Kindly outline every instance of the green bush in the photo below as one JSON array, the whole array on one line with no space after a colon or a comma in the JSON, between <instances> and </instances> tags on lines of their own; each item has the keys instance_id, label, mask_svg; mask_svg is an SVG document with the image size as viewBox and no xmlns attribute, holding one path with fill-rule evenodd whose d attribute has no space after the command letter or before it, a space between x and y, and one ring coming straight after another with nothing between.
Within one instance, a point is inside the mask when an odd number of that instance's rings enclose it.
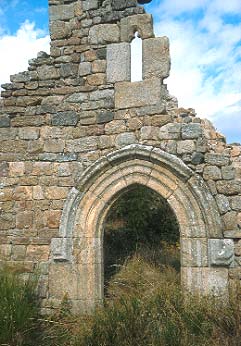
<instances>
[{"instance_id":1,"label":"green bush","mask_svg":"<svg viewBox=\"0 0 241 346\"><path fill-rule=\"evenodd\" d=\"M36 320L38 308L36 302L36 298L34 293L35 289L35 284L32 280L22 281L16 274L12 273L6 269L0 271L0 345L18 346L23 345L30 346L30 336L32 336L35 329Z\"/></svg>"}]
</instances>

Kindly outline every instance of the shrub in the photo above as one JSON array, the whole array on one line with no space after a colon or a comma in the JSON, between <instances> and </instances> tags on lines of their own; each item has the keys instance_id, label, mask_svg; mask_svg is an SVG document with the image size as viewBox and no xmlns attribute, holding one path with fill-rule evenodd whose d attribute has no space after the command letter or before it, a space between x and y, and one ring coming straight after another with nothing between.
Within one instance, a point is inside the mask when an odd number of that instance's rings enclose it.
<instances>
[{"instance_id":1,"label":"shrub","mask_svg":"<svg viewBox=\"0 0 241 346\"><path fill-rule=\"evenodd\" d=\"M35 329L35 326L38 308L36 302L34 291L35 291L35 285L34 281L28 280L24 282L16 274L12 273L6 269L0 271L0 345L7 345L15 346L26 345L30 346L30 337Z\"/></svg>"}]
</instances>

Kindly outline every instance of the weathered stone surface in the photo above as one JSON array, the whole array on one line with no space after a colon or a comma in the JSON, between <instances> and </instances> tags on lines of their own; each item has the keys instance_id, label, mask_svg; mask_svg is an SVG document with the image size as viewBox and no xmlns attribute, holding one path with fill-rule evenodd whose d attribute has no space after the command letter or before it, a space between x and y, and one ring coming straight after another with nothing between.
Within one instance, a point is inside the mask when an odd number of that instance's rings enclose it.
<instances>
[{"instance_id":1,"label":"weathered stone surface","mask_svg":"<svg viewBox=\"0 0 241 346\"><path fill-rule=\"evenodd\" d=\"M96 112L94 111L83 111L79 113L79 123L83 125L88 125L95 124L96 122ZM82 137L81 134L80 137Z\"/></svg>"},{"instance_id":2,"label":"weathered stone surface","mask_svg":"<svg viewBox=\"0 0 241 346\"><path fill-rule=\"evenodd\" d=\"M90 44L99 44L112 43L119 42L120 34L119 28L118 25L114 24L101 24L91 27L91 28L89 32L89 40Z\"/></svg>"},{"instance_id":3,"label":"weathered stone surface","mask_svg":"<svg viewBox=\"0 0 241 346\"><path fill-rule=\"evenodd\" d=\"M110 122L105 125L105 133L108 134L118 134L127 130L126 125L124 120L115 120Z\"/></svg>"},{"instance_id":4,"label":"weathered stone surface","mask_svg":"<svg viewBox=\"0 0 241 346\"><path fill-rule=\"evenodd\" d=\"M112 83L126 81L130 81L131 77L131 50L130 45L131 44L123 42L125 43L121 43L108 45L107 50L107 82Z\"/></svg>"},{"instance_id":5,"label":"weathered stone surface","mask_svg":"<svg viewBox=\"0 0 241 346\"><path fill-rule=\"evenodd\" d=\"M234 196L230 198L230 204L232 209L237 211L241 211L241 196Z\"/></svg>"},{"instance_id":6,"label":"weathered stone surface","mask_svg":"<svg viewBox=\"0 0 241 346\"><path fill-rule=\"evenodd\" d=\"M0 260L4 261L5 260L10 260L12 246L9 244L0 244Z\"/></svg>"},{"instance_id":7,"label":"weathered stone surface","mask_svg":"<svg viewBox=\"0 0 241 346\"><path fill-rule=\"evenodd\" d=\"M221 154L219 154L207 153L205 156L205 162L211 165L222 166L228 165L230 160L229 156Z\"/></svg>"},{"instance_id":8,"label":"weathered stone surface","mask_svg":"<svg viewBox=\"0 0 241 346\"><path fill-rule=\"evenodd\" d=\"M40 186L33 186L33 199L36 200L44 200L44 192L42 187Z\"/></svg>"},{"instance_id":9,"label":"weathered stone surface","mask_svg":"<svg viewBox=\"0 0 241 346\"><path fill-rule=\"evenodd\" d=\"M0 128L5 128L10 127L10 118L6 115L0 115Z\"/></svg>"},{"instance_id":10,"label":"weathered stone surface","mask_svg":"<svg viewBox=\"0 0 241 346\"><path fill-rule=\"evenodd\" d=\"M44 65L37 68L37 72L40 80L58 79L60 76L59 70L53 66L49 65Z\"/></svg>"},{"instance_id":11,"label":"weathered stone surface","mask_svg":"<svg viewBox=\"0 0 241 346\"><path fill-rule=\"evenodd\" d=\"M241 193L241 181L235 180L231 181L218 181L216 185L217 185L217 189L219 193L225 194L228 195L232 195Z\"/></svg>"},{"instance_id":12,"label":"weathered stone surface","mask_svg":"<svg viewBox=\"0 0 241 346\"><path fill-rule=\"evenodd\" d=\"M40 133L39 129L29 127L27 128L20 128L19 131L19 137L20 139L29 140L37 140L39 137L39 133Z\"/></svg>"},{"instance_id":13,"label":"weathered stone surface","mask_svg":"<svg viewBox=\"0 0 241 346\"><path fill-rule=\"evenodd\" d=\"M241 239L241 230L229 230L224 232L224 237L226 238Z\"/></svg>"},{"instance_id":14,"label":"weathered stone surface","mask_svg":"<svg viewBox=\"0 0 241 346\"><path fill-rule=\"evenodd\" d=\"M91 150L96 150L98 146L98 142L96 137L94 136L92 137L87 137L79 139L71 140L70 140L66 142L66 150L69 152L75 152L75 153Z\"/></svg>"},{"instance_id":15,"label":"weathered stone surface","mask_svg":"<svg viewBox=\"0 0 241 346\"><path fill-rule=\"evenodd\" d=\"M29 228L33 226L33 212L31 211L27 211L23 212L19 212L17 215L16 220L16 224L17 228L21 229L25 229Z\"/></svg>"},{"instance_id":16,"label":"weathered stone surface","mask_svg":"<svg viewBox=\"0 0 241 346\"><path fill-rule=\"evenodd\" d=\"M49 256L49 246L47 245L40 245L42 246L34 245L30 245L27 247L26 258L27 260L39 262L37 261L47 261Z\"/></svg>"},{"instance_id":17,"label":"weathered stone surface","mask_svg":"<svg viewBox=\"0 0 241 346\"><path fill-rule=\"evenodd\" d=\"M237 225L237 212L233 211L231 211L227 212L227 213L223 215L223 219L225 226L226 230L231 230L236 229Z\"/></svg>"},{"instance_id":18,"label":"weathered stone surface","mask_svg":"<svg viewBox=\"0 0 241 346\"><path fill-rule=\"evenodd\" d=\"M68 188L64 187L52 186L46 188L45 193L46 198L51 200L54 199L65 199L68 193Z\"/></svg>"},{"instance_id":19,"label":"weathered stone surface","mask_svg":"<svg viewBox=\"0 0 241 346\"><path fill-rule=\"evenodd\" d=\"M222 174L222 178L225 180L231 180L235 178L235 171L234 167L230 166L226 166L228 167L223 167L221 168Z\"/></svg>"},{"instance_id":20,"label":"weathered stone surface","mask_svg":"<svg viewBox=\"0 0 241 346\"><path fill-rule=\"evenodd\" d=\"M161 97L160 88L160 80L156 78L140 82L134 82L132 83L128 82L124 82L116 83L115 92L115 104L116 108L124 108L139 107L158 103ZM125 95L129 95L128 99Z\"/></svg>"},{"instance_id":21,"label":"weathered stone surface","mask_svg":"<svg viewBox=\"0 0 241 346\"><path fill-rule=\"evenodd\" d=\"M222 214L228 212L230 210L230 206L229 201L227 196L219 194L217 194L216 197L217 204L220 212Z\"/></svg>"},{"instance_id":22,"label":"weathered stone surface","mask_svg":"<svg viewBox=\"0 0 241 346\"><path fill-rule=\"evenodd\" d=\"M79 116L76 112L72 111L68 111L64 112L59 112L53 115L52 118L52 125L55 126L75 126L77 123L79 119Z\"/></svg>"},{"instance_id":23,"label":"weathered stone surface","mask_svg":"<svg viewBox=\"0 0 241 346\"><path fill-rule=\"evenodd\" d=\"M97 114L97 123L106 123L112 121L114 117L114 113L110 111L103 111Z\"/></svg>"},{"instance_id":24,"label":"weathered stone surface","mask_svg":"<svg viewBox=\"0 0 241 346\"><path fill-rule=\"evenodd\" d=\"M0 177L3 177L8 176L9 168L9 166L7 162L0 162Z\"/></svg>"},{"instance_id":25,"label":"weathered stone surface","mask_svg":"<svg viewBox=\"0 0 241 346\"><path fill-rule=\"evenodd\" d=\"M17 201L23 200L27 201L28 199L29 201L32 200L32 187L30 186L17 186L16 188L15 186L14 192L13 199Z\"/></svg>"},{"instance_id":26,"label":"weathered stone surface","mask_svg":"<svg viewBox=\"0 0 241 346\"><path fill-rule=\"evenodd\" d=\"M146 79L154 77L158 77L162 79L169 77L170 64L169 41L167 37L154 38L143 40L143 62L144 60L143 69L143 78Z\"/></svg>"},{"instance_id":27,"label":"weathered stone surface","mask_svg":"<svg viewBox=\"0 0 241 346\"><path fill-rule=\"evenodd\" d=\"M83 62L79 64L79 68L78 75L81 76L85 76L91 73L91 63L89 62Z\"/></svg>"},{"instance_id":28,"label":"weathered stone surface","mask_svg":"<svg viewBox=\"0 0 241 346\"><path fill-rule=\"evenodd\" d=\"M114 97L114 90L110 89L105 89L101 90L97 90L91 93L90 97L90 101L93 101L113 99Z\"/></svg>"},{"instance_id":29,"label":"weathered stone surface","mask_svg":"<svg viewBox=\"0 0 241 346\"><path fill-rule=\"evenodd\" d=\"M141 128L142 127L142 123L141 119L137 118L132 118L128 120L127 124L130 130L137 130Z\"/></svg>"},{"instance_id":30,"label":"weathered stone surface","mask_svg":"<svg viewBox=\"0 0 241 346\"><path fill-rule=\"evenodd\" d=\"M189 123L191 124L183 125L182 127L181 134L183 139L193 139L198 138L202 136L202 131L203 131L200 124L196 123Z\"/></svg>"},{"instance_id":31,"label":"weathered stone surface","mask_svg":"<svg viewBox=\"0 0 241 346\"><path fill-rule=\"evenodd\" d=\"M210 265L215 266L223 266L221 267L229 266L233 263L234 259L234 244L233 240L229 239L209 239L208 242L209 255L210 261Z\"/></svg>"},{"instance_id":32,"label":"weathered stone surface","mask_svg":"<svg viewBox=\"0 0 241 346\"><path fill-rule=\"evenodd\" d=\"M49 10L49 14L52 21L61 20L68 20L74 17L75 13L75 3L71 3L73 4L60 5L50 6Z\"/></svg>"},{"instance_id":33,"label":"weathered stone surface","mask_svg":"<svg viewBox=\"0 0 241 346\"><path fill-rule=\"evenodd\" d=\"M71 32L71 29L69 25L63 21L60 21L57 20L50 22L50 29L51 39L53 40L58 39L62 39L67 37L70 36Z\"/></svg>"},{"instance_id":34,"label":"weathered stone surface","mask_svg":"<svg viewBox=\"0 0 241 346\"><path fill-rule=\"evenodd\" d=\"M192 155L191 160L192 163L196 165L200 164L204 162L204 155L202 153L198 152L194 152Z\"/></svg>"},{"instance_id":35,"label":"weathered stone surface","mask_svg":"<svg viewBox=\"0 0 241 346\"><path fill-rule=\"evenodd\" d=\"M192 153L194 152L196 147L195 148L195 143L191 140L185 140L183 141L178 141L177 144L177 153L180 154Z\"/></svg>"},{"instance_id":36,"label":"weathered stone surface","mask_svg":"<svg viewBox=\"0 0 241 346\"><path fill-rule=\"evenodd\" d=\"M16 261L18 261L25 260L26 254L26 246L24 245L16 245L12 247L12 259Z\"/></svg>"},{"instance_id":37,"label":"weathered stone surface","mask_svg":"<svg viewBox=\"0 0 241 346\"><path fill-rule=\"evenodd\" d=\"M202 294L210 294L215 296L227 298L228 294L228 268L185 268L184 266L181 270L182 279L187 290L191 292L195 292Z\"/></svg>"},{"instance_id":38,"label":"weathered stone surface","mask_svg":"<svg viewBox=\"0 0 241 346\"><path fill-rule=\"evenodd\" d=\"M86 77L87 83L91 86L100 86L106 84L106 77L105 73L94 73L96 74L92 74Z\"/></svg>"},{"instance_id":39,"label":"weathered stone surface","mask_svg":"<svg viewBox=\"0 0 241 346\"><path fill-rule=\"evenodd\" d=\"M105 73L106 71L107 66L106 61L100 60L96 60L92 62L92 72L94 73L98 73L100 72Z\"/></svg>"},{"instance_id":40,"label":"weathered stone surface","mask_svg":"<svg viewBox=\"0 0 241 346\"><path fill-rule=\"evenodd\" d=\"M87 100L88 98L88 93L80 92L82 93L75 93L69 96L65 99L65 102L74 103L81 103Z\"/></svg>"},{"instance_id":41,"label":"weathered stone surface","mask_svg":"<svg viewBox=\"0 0 241 346\"><path fill-rule=\"evenodd\" d=\"M78 64L70 63L65 63L60 65L60 68L59 72L61 77L64 77L77 76L78 74L79 67Z\"/></svg>"},{"instance_id":42,"label":"weathered stone surface","mask_svg":"<svg viewBox=\"0 0 241 346\"><path fill-rule=\"evenodd\" d=\"M129 42L133 39L135 32L139 31L138 32L140 36L143 40L145 39L154 37L153 28L152 16L148 14L140 14L121 19L121 41Z\"/></svg>"},{"instance_id":43,"label":"weathered stone surface","mask_svg":"<svg viewBox=\"0 0 241 346\"><path fill-rule=\"evenodd\" d=\"M45 152L49 152L56 153L63 152L65 144L66 143L62 140L54 139L49 139L51 140L46 140L44 143L44 150Z\"/></svg>"},{"instance_id":44,"label":"weathered stone surface","mask_svg":"<svg viewBox=\"0 0 241 346\"><path fill-rule=\"evenodd\" d=\"M137 140L134 134L135 133L130 133L126 132L126 133L119 134L116 138L116 146L119 147L123 147L130 144L137 143Z\"/></svg>"},{"instance_id":45,"label":"weathered stone surface","mask_svg":"<svg viewBox=\"0 0 241 346\"><path fill-rule=\"evenodd\" d=\"M173 139L178 139L180 138L181 124L177 124L169 123L171 124L167 124L161 127L159 133L159 138L160 140Z\"/></svg>"},{"instance_id":46,"label":"weathered stone surface","mask_svg":"<svg viewBox=\"0 0 241 346\"><path fill-rule=\"evenodd\" d=\"M143 126L141 129L141 139L144 140L157 140L158 138L159 133L159 129L158 127L150 126Z\"/></svg>"},{"instance_id":47,"label":"weathered stone surface","mask_svg":"<svg viewBox=\"0 0 241 346\"><path fill-rule=\"evenodd\" d=\"M18 176L23 176L25 173L25 164L22 162L10 162L9 165L9 176L15 177Z\"/></svg>"},{"instance_id":48,"label":"weathered stone surface","mask_svg":"<svg viewBox=\"0 0 241 346\"><path fill-rule=\"evenodd\" d=\"M113 9L115 10L119 10L123 9L123 10L129 7L136 6L136 0L114 0L112 3Z\"/></svg>"},{"instance_id":49,"label":"weathered stone surface","mask_svg":"<svg viewBox=\"0 0 241 346\"><path fill-rule=\"evenodd\" d=\"M204 169L203 176L205 180L210 180L208 179L214 180L218 180L222 179L222 176L220 168L216 166L205 166Z\"/></svg>"},{"instance_id":50,"label":"weathered stone surface","mask_svg":"<svg viewBox=\"0 0 241 346\"><path fill-rule=\"evenodd\" d=\"M204 267L208 266L207 242L207 240L205 239L188 239L182 238L181 241L181 246L183 250L182 252L181 259L181 263L183 267Z\"/></svg>"},{"instance_id":51,"label":"weathered stone surface","mask_svg":"<svg viewBox=\"0 0 241 346\"><path fill-rule=\"evenodd\" d=\"M98 8L98 4L99 4L98 0L85 0L84 2L83 0L83 4L82 7L84 11L86 11L96 9Z\"/></svg>"}]
</instances>

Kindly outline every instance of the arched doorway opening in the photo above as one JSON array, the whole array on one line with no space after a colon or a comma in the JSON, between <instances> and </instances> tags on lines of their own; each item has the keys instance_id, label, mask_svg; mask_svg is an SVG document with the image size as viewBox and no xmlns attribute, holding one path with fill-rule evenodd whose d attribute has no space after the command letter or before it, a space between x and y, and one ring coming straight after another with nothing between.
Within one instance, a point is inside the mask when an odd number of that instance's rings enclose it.
<instances>
[{"instance_id":1,"label":"arched doorway opening","mask_svg":"<svg viewBox=\"0 0 241 346\"><path fill-rule=\"evenodd\" d=\"M104 282L105 294L108 295L108 287L109 281L113 279L116 274L122 270L122 266L127 264L127 262L137 257L160 270L165 266L172 266L178 273L180 270L180 245L179 226L175 214L165 199L148 187L138 184L133 184L123 191L113 204L108 212L104 226L104 239L103 243L104 257Z\"/></svg>"},{"instance_id":2,"label":"arched doorway opening","mask_svg":"<svg viewBox=\"0 0 241 346\"><path fill-rule=\"evenodd\" d=\"M78 186L70 191L69 195L64 208L59 233L59 237L52 240L52 259L49 275L49 298L61 303L63 297L63 293L67 293L73 305L73 311L79 309L88 311L103 301L104 293L104 258L103 253L104 227L107 215L116 199L127 189L136 184L140 184L154 191L168 202L175 214L178 221L180 234L181 280L181 284L186 290L197 291L203 294L210 292L227 295L228 287L228 268L229 262L221 267L216 267L211 252L216 243L223 243L223 227L220 215L215 201L204 181L189 168L178 158L157 148L135 144L110 153L103 157L92 165L80 176ZM215 257L224 256L216 250Z\"/></svg>"}]
</instances>

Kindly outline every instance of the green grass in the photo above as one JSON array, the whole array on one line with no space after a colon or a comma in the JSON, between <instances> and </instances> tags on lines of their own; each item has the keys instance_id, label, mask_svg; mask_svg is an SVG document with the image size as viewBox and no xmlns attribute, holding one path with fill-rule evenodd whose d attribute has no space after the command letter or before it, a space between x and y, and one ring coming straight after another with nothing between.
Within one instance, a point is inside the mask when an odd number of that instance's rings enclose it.
<instances>
[{"instance_id":1,"label":"green grass","mask_svg":"<svg viewBox=\"0 0 241 346\"><path fill-rule=\"evenodd\" d=\"M212 297L201 297L183 294L180 283L179 273L172 265L176 260L175 250L172 246L166 248L161 259L157 260L151 249L142 250L126 260L119 272L112 276L107 288L107 297L103 307L99 307L92 316L72 316L69 310L67 296L63 301L62 308L51 317L37 317L37 304L35 303L34 288L31 282L24 283L14 275L2 271L1 275L0 292L1 296L0 305L0 345L18 346L22 345L33 346L240 346L240 335L239 324L240 318L237 298L232 298L224 303Z\"/></svg>"},{"instance_id":2,"label":"green grass","mask_svg":"<svg viewBox=\"0 0 241 346\"><path fill-rule=\"evenodd\" d=\"M152 265L139 256L135 256L125 264L121 271L111 280L108 291L110 299L106 301L104 308L97 311L90 323L90 328L74 345L79 346L147 346L212 346L239 345L240 341L238 327L238 308L236 303L232 302L227 306L222 305L219 301L209 297L200 297L189 295L188 300L182 293L180 285L179 275L171 266L165 266L160 272L160 268Z\"/></svg>"},{"instance_id":3,"label":"green grass","mask_svg":"<svg viewBox=\"0 0 241 346\"><path fill-rule=\"evenodd\" d=\"M16 274L12 273L6 269L0 271L0 345L18 346L23 345L29 345L29 341L36 327L35 322L37 316L38 308L36 301L34 292L35 288L35 283L30 280L24 281L19 279Z\"/></svg>"}]
</instances>

